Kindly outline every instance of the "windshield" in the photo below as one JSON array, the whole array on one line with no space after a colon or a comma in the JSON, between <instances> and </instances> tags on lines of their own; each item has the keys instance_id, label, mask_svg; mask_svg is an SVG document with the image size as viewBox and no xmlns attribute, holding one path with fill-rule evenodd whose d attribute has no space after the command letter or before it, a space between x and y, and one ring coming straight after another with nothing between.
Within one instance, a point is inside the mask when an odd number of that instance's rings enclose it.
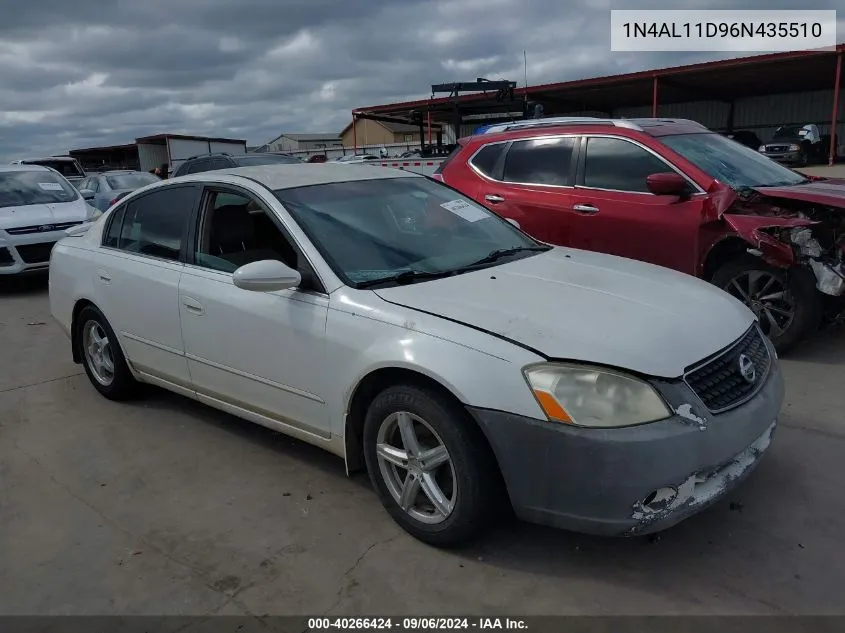
<instances>
[{"instance_id":1,"label":"windshield","mask_svg":"<svg viewBox=\"0 0 845 633\"><path fill-rule=\"evenodd\" d=\"M51 172L43 170L19 171L0 172L0 208L18 206L70 202L77 199L78 193L67 181Z\"/></svg>"},{"instance_id":2,"label":"windshield","mask_svg":"<svg viewBox=\"0 0 845 633\"><path fill-rule=\"evenodd\" d=\"M161 179L153 174L142 172L136 173L131 173L106 176L106 181L111 189L136 189L151 184Z\"/></svg>"},{"instance_id":3,"label":"windshield","mask_svg":"<svg viewBox=\"0 0 845 633\"><path fill-rule=\"evenodd\" d=\"M502 249L538 249L541 245L480 205L445 186L425 178L403 177L327 184L275 191L276 195L303 229L334 271L348 285L370 285L377 280L388 280L403 273L435 274L457 272ZM482 264L492 265L535 254L521 251Z\"/></svg>"},{"instance_id":4,"label":"windshield","mask_svg":"<svg viewBox=\"0 0 845 633\"><path fill-rule=\"evenodd\" d=\"M691 134L668 135L660 138L663 143L712 177L736 189L752 187L779 186L798 184L806 182L806 178L766 157L754 150L715 133L695 133Z\"/></svg>"},{"instance_id":5,"label":"windshield","mask_svg":"<svg viewBox=\"0 0 845 633\"><path fill-rule=\"evenodd\" d=\"M234 157L239 166L252 166L272 164L295 164L303 162L295 157L267 154L269 155L252 155L254 156L245 155Z\"/></svg>"},{"instance_id":6,"label":"windshield","mask_svg":"<svg viewBox=\"0 0 845 633\"><path fill-rule=\"evenodd\" d=\"M795 139L799 138L800 134L799 133L803 131L806 132L802 127L798 126L782 126L776 130L773 139Z\"/></svg>"},{"instance_id":7,"label":"windshield","mask_svg":"<svg viewBox=\"0 0 845 633\"><path fill-rule=\"evenodd\" d=\"M84 174L74 160L55 160L45 159L43 160L37 160L27 161L26 164L38 165L51 168L57 171L65 177L83 177Z\"/></svg>"}]
</instances>

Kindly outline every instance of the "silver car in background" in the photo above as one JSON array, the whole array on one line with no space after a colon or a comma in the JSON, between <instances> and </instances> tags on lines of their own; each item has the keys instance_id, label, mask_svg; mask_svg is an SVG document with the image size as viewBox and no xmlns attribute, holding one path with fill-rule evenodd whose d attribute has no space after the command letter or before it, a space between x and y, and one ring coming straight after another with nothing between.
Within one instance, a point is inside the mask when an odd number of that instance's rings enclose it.
<instances>
[{"instance_id":1,"label":"silver car in background","mask_svg":"<svg viewBox=\"0 0 845 633\"><path fill-rule=\"evenodd\" d=\"M76 185L85 200L94 207L103 212L125 195L139 188L160 181L159 177L148 172L129 170L113 170L95 174L90 174Z\"/></svg>"},{"instance_id":2,"label":"silver car in background","mask_svg":"<svg viewBox=\"0 0 845 633\"><path fill-rule=\"evenodd\" d=\"M92 219L100 213L86 202L74 186L53 169L37 165L26 164L0 165L0 276L48 270L52 246L65 235L67 229Z\"/></svg>"}]
</instances>

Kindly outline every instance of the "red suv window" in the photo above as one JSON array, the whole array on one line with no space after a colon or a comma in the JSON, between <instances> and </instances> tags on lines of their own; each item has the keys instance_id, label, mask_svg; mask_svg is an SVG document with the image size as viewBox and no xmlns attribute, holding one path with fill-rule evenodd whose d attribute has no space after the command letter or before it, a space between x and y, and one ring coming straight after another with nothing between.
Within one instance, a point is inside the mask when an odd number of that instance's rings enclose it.
<instances>
[{"instance_id":1,"label":"red suv window","mask_svg":"<svg viewBox=\"0 0 845 633\"><path fill-rule=\"evenodd\" d=\"M575 137L551 137L516 141L511 144L505 159L503 177L505 182L562 186L571 185L570 172L571 161L575 143Z\"/></svg>"}]
</instances>

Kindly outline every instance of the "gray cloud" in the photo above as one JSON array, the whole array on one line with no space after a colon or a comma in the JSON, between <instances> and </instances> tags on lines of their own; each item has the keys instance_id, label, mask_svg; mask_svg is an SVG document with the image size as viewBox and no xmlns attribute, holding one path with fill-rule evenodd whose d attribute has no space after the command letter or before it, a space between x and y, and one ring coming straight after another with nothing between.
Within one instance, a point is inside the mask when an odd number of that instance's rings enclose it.
<instances>
[{"instance_id":1,"label":"gray cloud","mask_svg":"<svg viewBox=\"0 0 845 633\"><path fill-rule=\"evenodd\" d=\"M0 26L0 159L67 151L72 148L131 142L135 137L160 132L204 134L245 138L252 144L264 143L282 132L339 131L349 122L352 108L428 97L430 84L479 77L523 80L522 50L527 50L529 83L534 84L618 73L732 56L715 54L610 53L608 0L261 0L40 0L17 4L14 11L5 11ZM729 0L675 0L673 8L738 8ZM742 8L795 8L795 0L749 0ZM834 8L838 0L823 0L813 8Z\"/></svg>"}]
</instances>

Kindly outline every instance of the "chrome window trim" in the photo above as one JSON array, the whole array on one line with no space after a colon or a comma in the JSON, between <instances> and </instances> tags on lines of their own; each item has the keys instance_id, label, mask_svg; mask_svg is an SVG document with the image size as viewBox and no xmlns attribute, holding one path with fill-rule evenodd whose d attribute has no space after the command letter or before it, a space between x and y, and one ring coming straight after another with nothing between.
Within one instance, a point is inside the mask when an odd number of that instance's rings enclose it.
<instances>
[{"instance_id":1,"label":"chrome window trim","mask_svg":"<svg viewBox=\"0 0 845 633\"><path fill-rule=\"evenodd\" d=\"M484 144L477 149L470 157L467 161L467 165L477 174L487 181L499 184L507 185L545 187L560 189L573 189L575 185L558 185L541 183L521 182L517 182L498 180L483 174L472 162L476 155L486 147L504 143L508 144L516 142L546 139L578 138L581 134L571 133L559 134L545 135L541 134L505 140L495 141Z\"/></svg>"},{"instance_id":2,"label":"chrome window trim","mask_svg":"<svg viewBox=\"0 0 845 633\"><path fill-rule=\"evenodd\" d=\"M691 185L696 189L694 195L706 194L706 192L687 174L681 170L655 151L639 141L631 138L615 134L587 133L580 134L588 143L589 138L610 138L625 141L634 144L652 155L667 166L673 171L681 176ZM574 185L578 189L587 189L599 191L616 192L630 194L638 194L652 196L656 195L649 192L641 192L626 190L600 188L583 185ZM586 169L587 154L585 145L584 164Z\"/></svg>"}]
</instances>

